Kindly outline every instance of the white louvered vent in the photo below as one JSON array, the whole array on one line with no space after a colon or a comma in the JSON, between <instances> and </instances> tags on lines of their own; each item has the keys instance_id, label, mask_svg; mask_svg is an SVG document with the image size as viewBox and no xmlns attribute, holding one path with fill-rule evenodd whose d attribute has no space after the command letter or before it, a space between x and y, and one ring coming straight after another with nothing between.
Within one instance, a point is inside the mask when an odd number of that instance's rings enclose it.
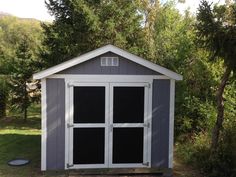
<instances>
[{"instance_id":1,"label":"white louvered vent","mask_svg":"<svg viewBox=\"0 0 236 177\"><path fill-rule=\"evenodd\" d=\"M119 66L119 58L117 57L101 57L101 66Z\"/></svg>"}]
</instances>

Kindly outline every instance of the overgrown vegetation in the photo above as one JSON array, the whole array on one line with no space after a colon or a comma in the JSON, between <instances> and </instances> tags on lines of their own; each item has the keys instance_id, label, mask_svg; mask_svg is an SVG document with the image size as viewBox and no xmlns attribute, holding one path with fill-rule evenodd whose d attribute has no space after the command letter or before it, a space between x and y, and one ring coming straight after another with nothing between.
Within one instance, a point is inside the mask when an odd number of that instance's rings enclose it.
<instances>
[{"instance_id":1,"label":"overgrown vegetation","mask_svg":"<svg viewBox=\"0 0 236 177\"><path fill-rule=\"evenodd\" d=\"M235 3L228 1L226 5L221 6L202 1L198 13L194 15L187 11L183 14L177 11L175 1L168 1L162 4L158 1L148 0L125 1L121 0L116 1L104 0L88 1L48 0L47 6L51 14L55 16L55 21L51 23L44 23L40 26L40 22L27 21L10 17L0 17L0 118L10 115L14 109L27 115L27 109L38 95L38 82L32 82L31 76L34 72L59 63L98 47L110 43L139 55L151 61L173 70L183 75L185 80L177 83L176 88L175 134L176 140L176 153L178 157L198 168L205 176L214 177L231 177L236 176L236 133L235 129L236 123L236 100L235 61L236 44L235 40L236 30L235 26L236 20L236 8Z\"/></svg>"}]
</instances>

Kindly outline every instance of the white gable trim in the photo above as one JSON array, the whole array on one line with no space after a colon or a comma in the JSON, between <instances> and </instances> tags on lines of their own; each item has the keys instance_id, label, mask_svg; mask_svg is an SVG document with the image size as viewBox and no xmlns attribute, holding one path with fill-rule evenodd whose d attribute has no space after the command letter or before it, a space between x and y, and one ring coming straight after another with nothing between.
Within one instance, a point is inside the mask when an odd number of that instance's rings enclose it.
<instances>
[{"instance_id":1,"label":"white gable trim","mask_svg":"<svg viewBox=\"0 0 236 177\"><path fill-rule=\"evenodd\" d=\"M112 52L123 57L132 61L148 68L155 71L167 76L175 80L182 80L182 75L176 73L170 70L158 65L144 59L128 52L112 45L106 45L106 46L99 48L75 58L62 63L42 71L35 74L33 76L34 79L41 79L49 76L71 67L79 64L89 60L93 58L108 52Z\"/></svg>"}]
</instances>

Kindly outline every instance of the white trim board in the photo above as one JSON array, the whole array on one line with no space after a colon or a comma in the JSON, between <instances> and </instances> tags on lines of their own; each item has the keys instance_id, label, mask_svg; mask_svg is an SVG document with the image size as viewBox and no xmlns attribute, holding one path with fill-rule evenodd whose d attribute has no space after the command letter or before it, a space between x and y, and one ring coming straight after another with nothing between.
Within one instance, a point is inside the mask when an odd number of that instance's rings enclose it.
<instances>
[{"instance_id":1,"label":"white trim board","mask_svg":"<svg viewBox=\"0 0 236 177\"><path fill-rule=\"evenodd\" d=\"M169 168L173 168L173 154L174 138L174 114L175 98L175 80L171 79L170 82L170 99L169 116L169 153L168 166Z\"/></svg>"},{"instance_id":2,"label":"white trim board","mask_svg":"<svg viewBox=\"0 0 236 177\"><path fill-rule=\"evenodd\" d=\"M145 81L150 82L152 82L153 79L172 79L164 75L91 75L85 75L67 74L54 74L46 78L57 78L72 79L76 79L77 81L84 82L96 81L109 82L117 82L118 80L131 82L135 81L136 82L140 81L145 82Z\"/></svg>"},{"instance_id":3,"label":"white trim board","mask_svg":"<svg viewBox=\"0 0 236 177\"><path fill-rule=\"evenodd\" d=\"M41 131L41 170L44 171L46 170L46 147L47 133L47 129L46 125L47 117L46 108L47 110L46 93L46 79L42 79L41 82L41 128L42 126Z\"/></svg>"},{"instance_id":4,"label":"white trim board","mask_svg":"<svg viewBox=\"0 0 236 177\"><path fill-rule=\"evenodd\" d=\"M167 76L171 78L172 79L178 80L182 80L182 75L176 73L170 70L159 65L153 63L140 57L130 53L124 50L119 48L112 45L107 45L89 52L57 65L49 68L40 72L34 74L33 77L35 79L41 79L47 77L51 75L59 72L66 69L84 62L101 55L108 52L112 52L125 58L139 64L157 72Z\"/></svg>"},{"instance_id":5,"label":"white trim board","mask_svg":"<svg viewBox=\"0 0 236 177\"><path fill-rule=\"evenodd\" d=\"M152 82L138 82L134 83L120 82L121 83L113 82L89 82L76 82L76 79L65 79L66 95L69 97L66 97L66 115L65 138L66 143L65 147L65 169L73 169L96 168L130 168L147 167L151 167L151 152L149 152L151 145L151 111L150 106L152 101L151 97L152 87ZM103 123L73 123L73 87L77 86L105 86L105 95L106 103L105 107L106 111L105 122ZM104 164L73 164L73 128L82 128L88 127L90 128L101 127L105 128L105 145ZM144 123L113 123L113 88L117 86L126 87L144 87L145 96L144 101ZM113 127L118 128L128 127L131 128L142 127L144 132L143 136L144 140L143 145L143 163L131 163L118 164L112 163L112 157ZM67 127L67 123L74 126Z\"/></svg>"}]
</instances>

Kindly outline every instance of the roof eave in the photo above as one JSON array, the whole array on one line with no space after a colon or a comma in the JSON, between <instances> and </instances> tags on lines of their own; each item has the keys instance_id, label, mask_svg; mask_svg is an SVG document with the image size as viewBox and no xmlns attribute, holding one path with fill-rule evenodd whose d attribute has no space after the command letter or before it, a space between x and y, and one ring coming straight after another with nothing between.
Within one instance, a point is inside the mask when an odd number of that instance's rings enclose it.
<instances>
[{"instance_id":1,"label":"roof eave","mask_svg":"<svg viewBox=\"0 0 236 177\"><path fill-rule=\"evenodd\" d=\"M124 50L119 48L112 45L107 45L105 46L104 46L84 54L80 56L62 63L42 71L34 74L32 79L42 79L66 69L86 61L90 59L103 54L110 51L111 52L115 53L143 66L153 70L157 72L167 76L168 77L175 80L182 80L183 76L163 67L146 60L140 57L130 53Z\"/></svg>"}]
</instances>

